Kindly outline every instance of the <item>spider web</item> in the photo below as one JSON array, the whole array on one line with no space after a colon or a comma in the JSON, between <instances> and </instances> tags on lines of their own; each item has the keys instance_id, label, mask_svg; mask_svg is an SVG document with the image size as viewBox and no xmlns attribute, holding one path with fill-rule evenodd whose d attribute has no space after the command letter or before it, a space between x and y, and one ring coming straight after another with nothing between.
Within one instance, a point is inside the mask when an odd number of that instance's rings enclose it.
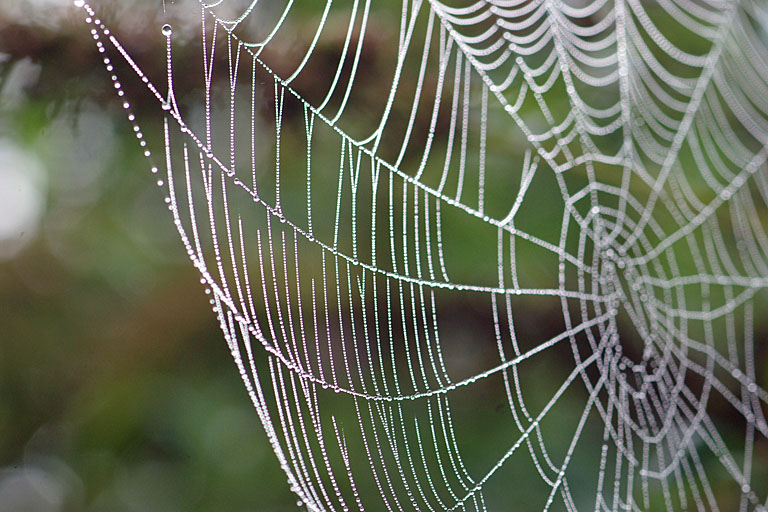
<instances>
[{"instance_id":1,"label":"spider web","mask_svg":"<svg viewBox=\"0 0 768 512\"><path fill-rule=\"evenodd\" d=\"M222 0L200 6L201 69L174 69L174 26L157 27L167 49L167 86L155 86L89 6L78 0L145 155L156 161L114 67L129 65L164 112L161 131L163 155L152 168L188 254L199 273L243 381L291 489L308 510L765 510L768 478L765 410L768 394L760 384L768 278L768 65L767 6L762 2L521 0L472 2L337 0L314 6L297 2Z\"/></svg>"}]
</instances>

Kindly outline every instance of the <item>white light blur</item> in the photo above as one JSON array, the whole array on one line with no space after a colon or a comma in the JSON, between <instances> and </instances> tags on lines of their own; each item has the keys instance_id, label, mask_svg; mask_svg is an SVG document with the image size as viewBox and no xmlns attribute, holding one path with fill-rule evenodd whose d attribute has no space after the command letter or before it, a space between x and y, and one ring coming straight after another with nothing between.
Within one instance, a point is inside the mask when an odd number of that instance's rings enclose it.
<instances>
[{"instance_id":1,"label":"white light blur","mask_svg":"<svg viewBox=\"0 0 768 512\"><path fill-rule=\"evenodd\" d=\"M8 260L17 256L36 236L45 207L45 190L43 168L38 158L16 146L6 139L0 139L0 260Z\"/></svg>"}]
</instances>

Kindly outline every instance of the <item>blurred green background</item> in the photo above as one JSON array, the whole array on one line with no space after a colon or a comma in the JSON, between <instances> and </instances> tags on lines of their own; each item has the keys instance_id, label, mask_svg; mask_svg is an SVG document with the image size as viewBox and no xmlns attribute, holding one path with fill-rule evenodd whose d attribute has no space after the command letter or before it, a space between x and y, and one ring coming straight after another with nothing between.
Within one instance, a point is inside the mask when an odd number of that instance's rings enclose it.
<instances>
[{"instance_id":1,"label":"blurred green background","mask_svg":"<svg viewBox=\"0 0 768 512\"><path fill-rule=\"evenodd\" d=\"M68 0L0 0L0 197L3 214L0 218L0 511L202 511L295 510L295 500L268 445L198 281L132 135L81 16ZM101 9L131 34L127 43L141 55L143 22L163 15L162 0L140 2L99 2Z\"/></svg>"}]
</instances>

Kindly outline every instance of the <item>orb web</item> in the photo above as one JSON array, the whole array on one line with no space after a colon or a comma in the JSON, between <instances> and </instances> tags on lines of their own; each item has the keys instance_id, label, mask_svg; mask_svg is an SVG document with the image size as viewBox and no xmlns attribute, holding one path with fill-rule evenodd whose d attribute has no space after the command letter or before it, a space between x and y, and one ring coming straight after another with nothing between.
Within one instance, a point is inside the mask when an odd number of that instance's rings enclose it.
<instances>
[{"instance_id":1,"label":"orb web","mask_svg":"<svg viewBox=\"0 0 768 512\"><path fill-rule=\"evenodd\" d=\"M167 76L149 77L85 2L76 0L86 19L193 265L196 269L263 428L299 505L310 510L507 510L511 502L526 510L765 510L768 478L763 360L768 278L768 36L763 2L581 1L404 1L400 5L362 0L318 4L224 0L199 5L199 66L178 68L173 38L190 36L189 26L158 25L158 45L165 45ZM157 137L144 137L113 66L115 62L160 107Z\"/></svg>"}]
</instances>

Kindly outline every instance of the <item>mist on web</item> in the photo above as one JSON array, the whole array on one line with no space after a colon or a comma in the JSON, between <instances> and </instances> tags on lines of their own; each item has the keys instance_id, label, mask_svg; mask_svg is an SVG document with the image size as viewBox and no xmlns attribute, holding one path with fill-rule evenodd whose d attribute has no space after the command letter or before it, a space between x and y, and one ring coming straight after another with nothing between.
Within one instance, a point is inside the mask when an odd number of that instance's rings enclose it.
<instances>
[{"instance_id":1,"label":"mist on web","mask_svg":"<svg viewBox=\"0 0 768 512\"><path fill-rule=\"evenodd\" d=\"M728 2L554 1L402 2L252 2L230 0L168 7L168 20L155 31L166 74L150 76L98 14L98 5L76 0L142 152L201 283L270 444L299 503L310 510L508 510L513 502L524 510L766 510L767 492L765 357L768 264L768 8L759 1ZM134 112L133 101L155 102L157 117L144 123ZM177 39L186 41L183 59L175 53Z\"/></svg>"}]
</instances>

